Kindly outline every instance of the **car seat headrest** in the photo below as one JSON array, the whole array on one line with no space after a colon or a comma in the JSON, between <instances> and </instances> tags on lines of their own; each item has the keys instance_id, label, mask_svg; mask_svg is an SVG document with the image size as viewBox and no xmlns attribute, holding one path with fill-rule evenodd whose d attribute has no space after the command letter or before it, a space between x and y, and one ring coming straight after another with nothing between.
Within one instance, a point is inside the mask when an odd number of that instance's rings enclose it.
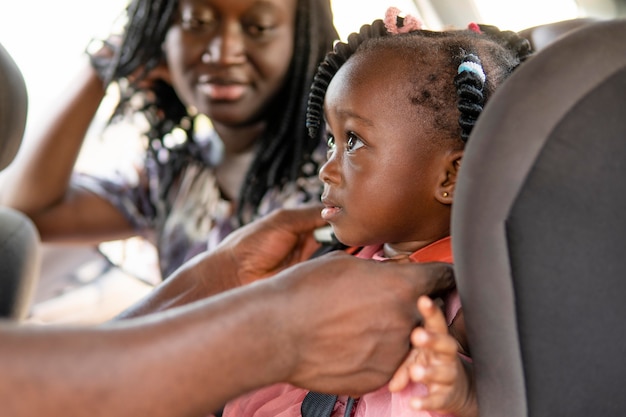
<instances>
[{"instance_id":1,"label":"car seat headrest","mask_svg":"<svg viewBox=\"0 0 626 417\"><path fill-rule=\"evenodd\" d=\"M0 44L0 170L4 169L12 162L20 147L25 129L28 103L26 85L22 73L15 62L5 48Z\"/></svg>"}]
</instances>

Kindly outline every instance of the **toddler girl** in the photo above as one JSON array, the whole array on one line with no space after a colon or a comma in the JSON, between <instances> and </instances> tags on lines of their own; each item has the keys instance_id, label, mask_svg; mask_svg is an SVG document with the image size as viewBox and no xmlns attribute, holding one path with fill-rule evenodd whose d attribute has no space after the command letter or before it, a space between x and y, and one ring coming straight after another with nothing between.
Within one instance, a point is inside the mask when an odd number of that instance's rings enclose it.
<instances>
[{"instance_id":1,"label":"toddler girl","mask_svg":"<svg viewBox=\"0 0 626 417\"><path fill-rule=\"evenodd\" d=\"M500 32L496 27L471 25L467 29L441 32L421 30L416 18L399 18L397 9L390 9L385 21L378 20L351 35L346 43L338 43L320 66L311 90L307 115L307 126L313 138L322 127L327 133L328 159L318 173L324 184L322 217L331 225L337 240L355 250L356 256L379 261L452 262L450 239L450 217L455 187L466 141L477 118L494 90L530 52L529 43L511 32ZM426 319L425 328L415 334L414 343L417 349L407 359L417 364L411 374L405 367L398 372L390 385L356 399L312 393L287 385L278 385L255 391L228 404L224 416L285 417L306 416L318 400L329 400L328 416L429 416L441 413L462 416L478 415L470 375L463 357L469 355L458 294L443 294L445 321L429 299L420 299L419 308Z\"/></svg>"}]
</instances>

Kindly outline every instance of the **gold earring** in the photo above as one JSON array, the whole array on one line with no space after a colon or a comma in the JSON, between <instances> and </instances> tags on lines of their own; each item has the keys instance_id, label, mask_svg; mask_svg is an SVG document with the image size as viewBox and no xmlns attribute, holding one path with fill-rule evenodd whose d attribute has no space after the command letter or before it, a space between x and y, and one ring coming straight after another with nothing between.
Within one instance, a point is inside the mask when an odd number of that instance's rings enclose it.
<instances>
[{"instance_id":1,"label":"gold earring","mask_svg":"<svg viewBox=\"0 0 626 417\"><path fill-rule=\"evenodd\" d=\"M448 197L449 195L449 193L447 192L443 192L443 197Z\"/></svg>"}]
</instances>

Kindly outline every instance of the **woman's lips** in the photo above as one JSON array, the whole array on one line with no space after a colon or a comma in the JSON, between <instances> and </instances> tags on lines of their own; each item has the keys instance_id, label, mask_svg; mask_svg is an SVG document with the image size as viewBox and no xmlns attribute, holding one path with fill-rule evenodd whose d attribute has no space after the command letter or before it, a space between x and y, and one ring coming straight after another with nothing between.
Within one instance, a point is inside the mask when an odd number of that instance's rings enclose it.
<instances>
[{"instance_id":1,"label":"woman's lips","mask_svg":"<svg viewBox=\"0 0 626 417\"><path fill-rule=\"evenodd\" d=\"M244 94L246 89L245 85L239 84L223 84L207 83L203 83L198 85L199 90L213 100L233 101L241 98Z\"/></svg>"}]
</instances>

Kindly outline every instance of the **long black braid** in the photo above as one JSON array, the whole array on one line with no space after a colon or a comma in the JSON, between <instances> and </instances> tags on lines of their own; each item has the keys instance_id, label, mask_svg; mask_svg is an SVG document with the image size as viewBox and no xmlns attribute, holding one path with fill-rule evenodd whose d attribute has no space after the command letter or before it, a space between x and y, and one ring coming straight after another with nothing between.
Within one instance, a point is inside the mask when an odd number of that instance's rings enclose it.
<instances>
[{"instance_id":1,"label":"long black braid","mask_svg":"<svg viewBox=\"0 0 626 417\"><path fill-rule=\"evenodd\" d=\"M486 102L498 85L522 62L532 54L529 42L511 31L500 31L497 27L488 25L476 25L479 30L453 30L440 32L424 30L415 30L404 34L392 35L388 33L382 20L377 20L370 24L362 26L359 32L351 34L346 43L337 43L333 51L328 54L318 69L309 96L306 124L310 137L316 137L319 133L323 120L323 104L327 87L338 70L355 52L380 46L396 48L404 54L415 53L414 59L429 60L446 50L449 58L439 70L431 76L430 89L417 95L412 102L436 108L439 115L435 117L435 122L438 127L449 132L449 136L459 138L465 143L474 125ZM458 101L456 109L445 110L445 95L453 84ZM455 127L449 124L445 111L460 111L459 122ZM416 36L423 38L439 38L436 42L415 42ZM453 71L454 75L449 78L443 75ZM461 68L471 69L462 71L457 70L462 63ZM402 19L398 18L398 26L402 26Z\"/></svg>"},{"instance_id":2,"label":"long black braid","mask_svg":"<svg viewBox=\"0 0 626 417\"><path fill-rule=\"evenodd\" d=\"M316 70L338 36L332 22L332 13L329 0L299 0L297 5L295 45L295 52L284 88L275 101L274 110L270 116L268 126L259 143L260 151L249 170L244 183L239 206L239 217L247 220L257 206L267 189L275 185L282 185L297 178L304 166L308 166L310 171L306 175L316 175L317 167L311 159L311 155L322 139L320 136L310 141L303 123L306 115L308 93Z\"/></svg>"},{"instance_id":3,"label":"long black braid","mask_svg":"<svg viewBox=\"0 0 626 417\"><path fill-rule=\"evenodd\" d=\"M317 167L310 157L322 138L310 141L303 123L306 113L308 91L317 67L338 37L333 21L329 0L298 0L295 23L294 44L294 53L284 85L268 108L266 129L256 144L258 151L245 177L238 203L238 216L241 223L250 221L265 193L272 187L281 186L296 179L300 174L315 175ZM165 172L163 197L167 194L173 182L188 161L200 159L193 137L194 116L189 114L172 87L164 82L157 82L153 89L153 96L143 97L136 85L127 83L124 78L142 68L145 75L165 60L161 46L178 10L178 0L133 0L127 8L127 20L121 44L115 51L113 59L91 61L106 82L116 81L120 88L120 101L111 119L138 112L144 115L150 127L146 135L148 139L148 149ZM176 157L161 161L157 154L165 147L164 138L178 125L187 133L187 141L174 149L169 149L170 154L175 153ZM138 95L145 100L137 100Z\"/></svg>"},{"instance_id":4,"label":"long black braid","mask_svg":"<svg viewBox=\"0 0 626 417\"><path fill-rule=\"evenodd\" d=\"M319 128L323 120L323 104L326 91L332 79L341 66L354 54L361 44L369 39L387 36L388 33L382 20L376 20L370 25L363 25L358 33L352 33L348 35L347 42L337 42L333 51L328 53L323 61L319 66L310 89L306 117L306 125L310 137L315 138L319 133Z\"/></svg>"}]
</instances>

